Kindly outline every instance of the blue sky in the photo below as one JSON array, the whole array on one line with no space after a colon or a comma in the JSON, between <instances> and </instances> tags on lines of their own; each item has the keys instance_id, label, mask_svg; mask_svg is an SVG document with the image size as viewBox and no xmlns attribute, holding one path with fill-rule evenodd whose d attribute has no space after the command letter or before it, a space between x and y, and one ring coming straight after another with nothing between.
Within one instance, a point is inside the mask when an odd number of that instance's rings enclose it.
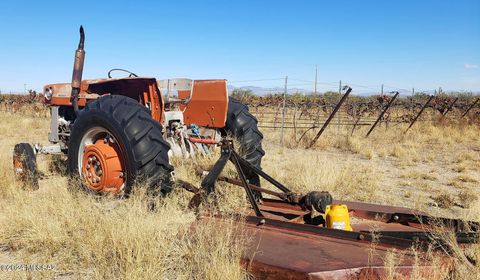
<instances>
[{"instance_id":1,"label":"blue sky","mask_svg":"<svg viewBox=\"0 0 480 280\"><path fill-rule=\"evenodd\" d=\"M73 57L78 40L78 26L83 23L86 31L86 57L84 78L104 77L110 68L125 68L144 76L153 76L159 78L186 77L198 79L211 78L226 78L236 86L283 86L283 80L253 82L258 79L276 79L288 75L292 87L311 88L316 64L318 64L319 90L335 89L338 79L357 86L357 91L371 92L379 88L382 83L388 86L386 91L394 88L428 90L441 87L445 90L467 90L480 91L480 1L301 1L111 1L0 1L0 88L1 92L22 91L25 83L27 87L39 90L44 84L70 81Z\"/></svg>"}]
</instances>

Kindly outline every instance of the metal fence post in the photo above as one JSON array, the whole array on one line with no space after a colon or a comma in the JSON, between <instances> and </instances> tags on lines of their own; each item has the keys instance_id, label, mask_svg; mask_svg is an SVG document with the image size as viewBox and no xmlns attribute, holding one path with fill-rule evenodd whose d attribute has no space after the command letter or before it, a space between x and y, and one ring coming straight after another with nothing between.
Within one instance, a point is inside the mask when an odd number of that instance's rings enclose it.
<instances>
[{"instance_id":1,"label":"metal fence post","mask_svg":"<svg viewBox=\"0 0 480 280\"><path fill-rule=\"evenodd\" d=\"M339 135L340 123L340 113L337 118L337 136ZM339 95L341 95L342 87L342 82L340 79L339 84L339 92L338 90Z\"/></svg>"},{"instance_id":2,"label":"metal fence post","mask_svg":"<svg viewBox=\"0 0 480 280\"><path fill-rule=\"evenodd\" d=\"M333 118L352 90L352 88L345 86L347 88L346 92L342 97L332 112L329 116L320 130L315 137L310 143L307 147L307 149L311 148L316 142L322 134Z\"/></svg>"},{"instance_id":3,"label":"metal fence post","mask_svg":"<svg viewBox=\"0 0 480 280\"><path fill-rule=\"evenodd\" d=\"M433 95L431 95L427 101L423 106L417 115L410 124L408 128L406 129L405 133L411 128L420 116L431 101L435 96Z\"/></svg>"},{"instance_id":4,"label":"metal fence post","mask_svg":"<svg viewBox=\"0 0 480 280\"><path fill-rule=\"evenodd\" d=\"M453 102L449 105L443 114L443 117L445 117L449 111L453 108L454 104L458 101L459 97L456 97Z\"/></svg>"},{"instance_id":5,"label":"metal fence post","mask_svg":"<svg viewBox=\"0 0 480 280\"><path fill-rule=\"evenodd\" d=\"M283 100L282 118L281 130L280 139L280 143L282 147L284 143L284 131L285 113L286 100L287 90L288 76L286 76L285 79L285 84Z\"/></svg>"},{"instance_id":6,"label":"metal fence post","mask_svg":"<svg viewBox=\"0 0 480 280\"><path fill-rule=\"evenodd\" d=\"M480 100L480 98L477 98L474 102L474 103L470 105L470 106L465 112L462 116L462 118L466 116L469 112Z\"/></svg>"},{"instance_id":7,"label":"metal fence post","mask_svg":"<svg viewBox=\"0 0 480 280\"><path fill-rule=\"evenodd\" d=\"M387 111L393 103L399 94L398 90L384 109L378 117L366 135L366 137L368 137L374 129L378 123L382 118Z\"/></svg>"}]
</instances>

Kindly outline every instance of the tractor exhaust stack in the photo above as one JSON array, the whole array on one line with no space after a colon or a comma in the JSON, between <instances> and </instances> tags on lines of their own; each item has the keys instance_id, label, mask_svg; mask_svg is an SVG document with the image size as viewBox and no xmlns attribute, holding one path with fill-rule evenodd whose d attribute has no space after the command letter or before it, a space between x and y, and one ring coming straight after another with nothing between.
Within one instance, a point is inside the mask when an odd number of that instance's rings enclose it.
<instances>
[{"instance_id":1,"label":"tractor exhaust stack","mask_svg":"<svg viewBox=\"0 0 480 280\"><path fill-rule=\"evenodd\" d=\"M83 26L80 26L80 40L75 55L71 86L72 88L71 95L71 99L72 105L74 109L75 115L79 116L78 115L79 110L78 105L78 101L80 90L82 78L84 62L85 57L84 44L85 36Z\"/></svg>"}]
</instances>

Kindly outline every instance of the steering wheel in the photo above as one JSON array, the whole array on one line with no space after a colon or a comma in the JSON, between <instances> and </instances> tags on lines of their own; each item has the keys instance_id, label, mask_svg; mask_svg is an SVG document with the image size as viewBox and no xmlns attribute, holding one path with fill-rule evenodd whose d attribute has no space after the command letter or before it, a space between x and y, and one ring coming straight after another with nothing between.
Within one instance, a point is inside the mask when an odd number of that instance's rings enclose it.
<instances>
[{"instance_id":1,"label":"steering wheel","mask_svg":"<svg viewBox=\"0 0 480 280\"><path fill-rule=\"evenodd\" d=\"M127 70L118 68L113 68L115 69L111 69L108 73L108 78L112 78L111 75L112 72L116 71L125 72L129 74L128 77L137 77L139 76L134 73Z\"/></svg>"}]
</instances>

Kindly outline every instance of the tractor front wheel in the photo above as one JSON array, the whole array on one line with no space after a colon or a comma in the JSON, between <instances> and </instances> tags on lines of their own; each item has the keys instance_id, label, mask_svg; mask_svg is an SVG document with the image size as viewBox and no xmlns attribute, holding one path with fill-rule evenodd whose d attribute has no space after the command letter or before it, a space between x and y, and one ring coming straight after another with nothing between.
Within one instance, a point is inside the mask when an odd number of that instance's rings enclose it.
<instances>
[{"instance_id":1,"label":"tractor front wheel","mask_svg":"<svg viewBox=\"0 0 480 280\"><path fill-rule=\"evenodd\" d=\"M83 189L87 191L99 194L106 193L112 193L122 195L128 195L135 184L146 183L150 191L157 194L170 192L172 185L172 174L173 168L169 163L168 154L169 146L162 137L160 124L151 118L149 110L133 99L123 96L113 96L101 97L94 101L89 102L74 122L70 139L68 157L68 168L70 175L74 178L78 178Z\"/></svg>"},{"instance_id":2,"label":"tractor front wheel","mask_svg":"<svg viewBox=\"0 0 480 280\"><path fill-rule=\"evenodd\" d=\"M33 149L31 145L27 143L20 143L15 145L14 150L13 157L13 161L15 176L16 180L22 183L24 189L29 189L36 190L39 188L38 181L38 173L36 161L36 156Z\"/></svg>"}]
</instances>

